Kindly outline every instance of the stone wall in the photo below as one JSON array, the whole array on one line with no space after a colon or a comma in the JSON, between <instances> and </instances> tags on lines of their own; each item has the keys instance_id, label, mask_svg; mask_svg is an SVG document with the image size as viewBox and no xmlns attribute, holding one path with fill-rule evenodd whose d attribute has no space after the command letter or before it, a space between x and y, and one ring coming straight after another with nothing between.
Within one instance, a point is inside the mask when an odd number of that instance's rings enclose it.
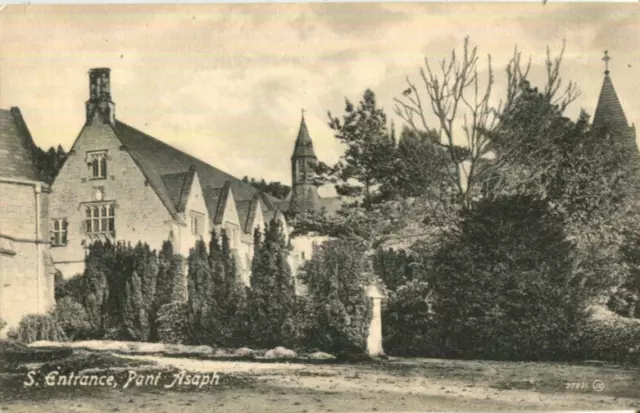
<instances>
[{"instance_id":1,"label":"stone wall","mask_svg":"<svg viewBox=\"0 0 640 413\"><path fill-rule=\"evenodd\" d=\"M87 238L83 231L84 204L96 201L95 196L97 188L104 189L104 201L115 201L115 228L116 240L130 241L133 245L139 241L147 242L152 249L160 249L164 241L169 239L171 233L174 228L173 219L130 155L122 146L110 125L96 123L84 128L73 147L73 151L62 168L52 188L50 207L50 219L68 219L68 241L66 246L52 247L51 252L55 265L67 278L84 269L85 246L92 241ZM108 160L106 179L91 179L91 170L87 163L87 152L107 150ZM190 230L182 227L180 232ZM176 238L182 234L173 234Z\"/></svg>"}]
</instances>

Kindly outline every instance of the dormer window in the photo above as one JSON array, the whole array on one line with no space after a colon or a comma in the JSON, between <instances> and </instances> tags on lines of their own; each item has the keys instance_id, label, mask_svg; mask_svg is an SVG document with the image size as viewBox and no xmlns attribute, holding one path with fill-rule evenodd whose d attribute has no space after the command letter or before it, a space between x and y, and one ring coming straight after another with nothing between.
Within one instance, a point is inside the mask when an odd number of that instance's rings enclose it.
<instances>
[{"instance_id":1,"label":"dormer window","mask_svg":"<svg viewBox=\"0 0 640 413\"><path fill-rule=\"evenodd\" d=\"M108 158L107 155L107 151L97 151L93 152L88 152L88 164L91 170L91 179L106 179L107 175L107 162Z\"/></svg>"}]
</instances>

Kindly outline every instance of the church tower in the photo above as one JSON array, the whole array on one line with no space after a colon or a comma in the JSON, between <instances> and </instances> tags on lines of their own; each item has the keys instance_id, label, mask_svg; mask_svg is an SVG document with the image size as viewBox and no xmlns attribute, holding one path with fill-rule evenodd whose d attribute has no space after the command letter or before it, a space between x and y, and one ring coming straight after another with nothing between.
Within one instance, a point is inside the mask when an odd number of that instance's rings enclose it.
<instances>
[{"instance_id":1,"label":"church tower","mask_svg":"<svg viewBox=\"0 0 640 413\"><path fill-rule=\"evenodd\" d=\"M611 80L608 62L611 60L606 50L605 55L602 60L605 62L605 75L593 120L593 129L598 130L603 130L617 137L625 147L637 153L635 126L633 125L629 126L628 122Z\"/></svg>"},{"instance_id":2,"label":"church tower","mask_svg":"<svg viewBox=\"0 0 640 413\"><path fill-rule=\"evenodd\" d=\"M291 198L289 208L293 212L316 211L321 208L316 185L314 184L315 172L315 168L317 164L317 158L313 148L313 144L306 125L303 111L300 127L294 147L293 155L291 156L292 184Z\"/></svg>"}]
</instances>

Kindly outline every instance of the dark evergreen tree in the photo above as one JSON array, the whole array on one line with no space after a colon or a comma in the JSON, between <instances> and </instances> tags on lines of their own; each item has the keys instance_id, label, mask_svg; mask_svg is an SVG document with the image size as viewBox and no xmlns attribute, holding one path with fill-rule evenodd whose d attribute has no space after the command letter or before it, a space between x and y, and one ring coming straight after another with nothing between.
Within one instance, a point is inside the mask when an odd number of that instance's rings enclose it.
<instances>
[{"instance_id":1,"label":"dark evergreen tree","mask_svg":"<svg viewBox=\"0 0 640 413\"><path fill-rule=\"evenodd\" d=\"M459 234L439 249L435 256L435 268L428 280L433 289L433 304L434 318L441 332L440 349L449 356L512 359L562 359L570 356L575 349L579 334L587 318L587 302L593 295L598 280L586 273L574 273L575 246L567 239L563 217L552 210L546 202L524 195L498 197L481 201L472 209L463 214Z\"/></svg>"},{"instance_id":2,"label":"dark evergreen tree","mask_svg":"<svg viewBox=\"0 0 640 413\"><path fill-rule=\"evenodd\" d=\"M34 147L35 162L39 175L47 184L51 185L54 181L58 173L65 161L68 155L59 144L57 148L51 147L46 151L38 147Z\"/></svg>"},{"instance_id":3,"label":"dark evergreen tree","mask_svg":"<svg viewBox=\"0 0 640 413\"><path fill-rule=\"evenodd\" d=\"M345 103L345 111L342 121L329 115L330 120L329 125L331 129L335 131L336 138L348 147L341 159L333 168L333 179L336 183L336 189L340 195L359 198L357 204L369 210L378 202L383 195L378 189L383 187L393 168L395 145L387 129L387 121L385 112L377 106L374 92L367 89L357 108L347 99Z\"/></svg>"},{"instance_id":4,"label":"dark evergreen tree","mask_svg":"<svg viewBox=\"0 0 640 413\"><path fill-rule=\"evenodd\" d=\"M295 294L291 270L287 261L288 250L281 222L274 219L266 227L264 233L264 239L260 239L258 233L254 236L255 244L254 260L252 265L251 292L249 307L251 316L251 337L255 344L264 347L271 347L279 345L290 345L295 338L294 318Z\"/></svg>"},{"instance_id":5,"label":"dark evergreen tree","mask_svg":"<svg viewBox=\"0 0 640 413\"><path fill-rule=\"evenodd\" d=\"M110 294L108 281L109 267L108 267L111 256L112 245L108 243L97 242L90 245L88 253L85 259L85 268L83 276L85 295L82 303L86 310L92 329L98 337L103 337L107 327L107 316L106 305Z\"/></svg>"},{"instance_id":6,"label":"dark evergreen tree","mask_svg":"<svg viewBox=\"0 0 640 413\"><path fill-rule=\"evenodd\" d=\"M357 355L364 354L366 350L368 333L372 315L370 299L366 295L367 279L364 273L363 262L364 248L354 243L343 240L326 241L316 249L311 260L307 263L303 280L308 287L312 310L311 342L313 346L325 351L342 355Z\"/></svg>"},{"instance_id":7,"label":"dark evergreen tree","mask_svg":"<svg viewBox=\"0 0 640 413\"><path fill-rule=\"evenodd\" d=\"M193 342L199 344L213 344L219 337L220 332L219 323L220 315L218 309L218 303L215 302L215 288L213 275L209 265L209 258L204 241L198 240L188 259L188 279L187 283L189 316Z\"/></svg>"}]
</instances>

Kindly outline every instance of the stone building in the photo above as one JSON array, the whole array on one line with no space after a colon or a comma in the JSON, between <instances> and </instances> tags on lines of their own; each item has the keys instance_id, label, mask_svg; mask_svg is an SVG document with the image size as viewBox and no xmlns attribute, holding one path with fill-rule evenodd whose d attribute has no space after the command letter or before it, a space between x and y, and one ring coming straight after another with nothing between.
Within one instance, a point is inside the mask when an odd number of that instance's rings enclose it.
<instances>
[{"instance_id":1,"label":"stone building","mask_svg":"<svg viewBox=\"0 0 640 413\"><path fill-rule=\"evenodd\" d=\"M0 316L8 325L0 333L6 333L9 328L16 326L24 315L46 313L54 304L54 271L48 252L49 237L48 220L49 188L38 175L35 163L35 144L19 109L14 107L9 110L0 110Z\"/></svg>"},{"instance_id":2,"label":"stone building","mask_svg":"<svg viewBox=\"0 0 640 413\"><path fill-rule=\"evenodd\" d=\"M253 230L274 218L280 220L287 232L289 231L284 214L288 203L270 195L258 192L253 186L130 126L115 116L115 105L110 94L110 69L97 67L89 72L90 97L86 104L86 121L70 150L68 159L61 169L52 187L50 214L52 228L61 228L61 235L52 236L51 255L56 266L66 278L83 271L86 247L95 240L125 241L134 244L140 241L147 242L151 248L160 249L164 241L171 240L175 251L186 256L199 238L209 241L211 230L225 230L244 282L248 284L253 253ZM294 254L290 257L292 268L298 268L296 260L299 254Z\"/></svg>"}]
</instances>

